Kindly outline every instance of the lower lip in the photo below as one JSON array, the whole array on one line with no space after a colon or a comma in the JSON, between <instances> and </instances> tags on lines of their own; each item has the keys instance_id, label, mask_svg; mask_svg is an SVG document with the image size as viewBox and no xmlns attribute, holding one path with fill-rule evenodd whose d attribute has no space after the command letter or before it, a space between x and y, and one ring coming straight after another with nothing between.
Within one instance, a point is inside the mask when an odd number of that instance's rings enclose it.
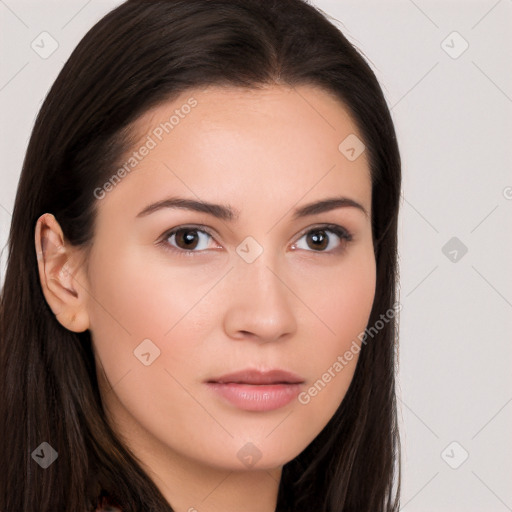
<instances>
[{"instance_id":1,"label":"lower lip","mask_svg":"<svg viewBox=\"0 0 512 512\"><path fill-rule=\"evenodd\" d=\"M258 385L235 383L207 383L208 387L220 395L233 405L238 408L249 411L269 411L281 408L290 403L299 393L301 384L280 384Z\"/></svg>"}]
</instances>

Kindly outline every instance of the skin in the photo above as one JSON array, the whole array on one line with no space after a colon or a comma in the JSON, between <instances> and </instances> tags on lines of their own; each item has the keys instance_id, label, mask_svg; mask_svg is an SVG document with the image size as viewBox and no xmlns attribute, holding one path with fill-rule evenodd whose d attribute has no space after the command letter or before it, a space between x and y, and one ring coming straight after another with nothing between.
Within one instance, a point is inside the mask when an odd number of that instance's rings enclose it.
<instances>
[{"instance_id":1,"label":"skin","mask_svg":"<svg viewBox=\"0 0 512 512\"><path fill-rule=\"evenodd\" d=\"M48 303L64 327L75 332L91 330L101 393L108 421L136 455L168 501L179 512L253 511L268 512L275 510L282 466L300 453L318 435L340 405L352 379L358 354L305 406L296 399L282 408L266 412L245 411L233 406L206 388L204 380L247 368L283 368L302 376L306 392L350 346L367 325L375 294L376 273L371 226L371 177L366 152L351 162L337 148L348 135L360 134L344 106L327 92L313 86L288 87L274 85L258 91L216 86L184 93L181 97L148 111L136 123L133 130L144 139L192 96L199 103L157 146L99 202L93 247L88 254L66 242L56 218L46 213L37 222L35 238L41 284ZM228 205L241 212L238 221L229 222L205 213L167 208L139 218L137 214L148 205L173 195ZM363 206L368 215L356 207L345 207L293 220L294 208L335 196L349 197ZM194 232L198 238L192 257L177 254L187 246L176 237L167 238L168 250L158 243L170 229L183 226L209 229L212 234ZM327 230L328 242L318 248L307 231L327 223L339 224L353 234L350 243ZM251 264L245 261L235 250L250 235L264 250ZM159 348L161 354L147 367L133 353L145 338ZM236 453L249 442L258 448L261 458L252 466L242 463Z\"/></svg>"}]
</instances>

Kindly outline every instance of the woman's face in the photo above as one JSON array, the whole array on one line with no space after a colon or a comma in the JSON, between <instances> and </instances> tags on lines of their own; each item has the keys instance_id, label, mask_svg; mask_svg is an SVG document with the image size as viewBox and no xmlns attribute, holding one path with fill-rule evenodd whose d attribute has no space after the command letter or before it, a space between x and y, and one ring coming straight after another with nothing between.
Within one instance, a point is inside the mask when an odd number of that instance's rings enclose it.
<instances>
[{"instance_id":1,"label":"woman's face","mask_svg":"<svg viewBox=\"0 0 512 512\"><path fill-rule=\"evenodd\" d=\"M342 401L352 379L358 357L354 342L367 325L374 297L376 272L371 231L371 185L369 165L357 128L340 102L318 88L273 86L260 91L215 87L192 91L145 114L135 125L142 139L122 161L128 165L94 194L99 198L94 242L81 283L87 290L85 306L88 315L102 396L108 418L138 456L153 468L170 460L191 461L222 469L277 468L294 458L320 433ZM292 373L295 377L276 374L238 376L222 379L225 375L248 370L263 372L278 370ZM352 347L353 358L341 365L339 357ZM343 198L354 202L334 202L321 206L324 201ZM198 208L197 203L216 205Z\"/></svg>"}]
</instances>

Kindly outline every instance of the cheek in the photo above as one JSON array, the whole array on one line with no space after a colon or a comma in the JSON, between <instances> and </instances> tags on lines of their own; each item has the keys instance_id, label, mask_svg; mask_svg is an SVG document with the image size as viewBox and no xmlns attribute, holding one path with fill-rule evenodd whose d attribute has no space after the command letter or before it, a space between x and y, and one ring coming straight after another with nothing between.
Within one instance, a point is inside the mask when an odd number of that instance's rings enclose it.
<instances>
[{"instance_id":1,"label":"cheek","mask_svg":"<svg viewBox=\"0 0 512 512\"><path fill-rule=\"evenodd\" d=\"M346 271L340 272L338 276L333 275L329 290L325 294L322 304L323 310L339 340L346 340L366 327L373 304L375 293L375 264L354 266Z\"/></svg>"},{"instance_id":2,"label":"cheek","mask_svg":"<svg viewBox=\"0 0 512 512\"><path fill-rule=\"evenodd\" d=\"M311 326L316 328L317 337L322 340L323 353L328 352L332 355L333 351L339 350L350 344L353 338L366 328L373 304L375 295L376 275L376 267L372 250L353 251L341 264L320 271L314 268L311 274L303 272L301 277L303 285L298 281L296 285L306 305L319 320L315 322L310 321Z\"/></svg>"},{"instance_id":3,"label":"cheek","mask_svg":"<svg viewBox=\"0 0 512 512\"><path fill-rule=\"evenodd\" d=\"M90 316L91 332L95 349L110 383L113 385L130 372L129 380L132 381L141 370L169 363L169 346L172 345L172 367L182 361L188 361L194 348L193 343L177 343L176 336L183 336L187 313L200 299L199 290L187 284L187 280L180 276L178 272L172 274L164 273L157 267L148 265L132 256L132 258L116 258L116 265L96 265L90 269L94 277L90 283L88 311ZM156 362L149 367L143 365L139 357L150 352L150 360ZM156 371L145 372L146 386L151 386L151 380L156 378Z\"/></svg>"},{"instance_id":4,"label":"cheek","mask_svg":"<svg viewBox=\"0 0 512 512\"><path fill-rule=\"evenodd\" d=\"M353 378L360 352L362 335L367 327L375 295L376 272L374 259L363 256L352 264L340 267L336 272L332 272L329 280L324 280L325 286L322 293L317 289L309 295L310 304L314 305L313 310L322 322L311 322L308 339L315 341L308 346L308 362L310 379L304 392L298 400L310 414L314 414L320 424L326 424L340 405Z\"/></svg>"},{"instance_id":5,"label":"cheek","mask_svg":"<svg viewBox=\"0 0 512 512\"><path fill-rule=\"evenodd\" d=\"M117 257L110 259L115 260L115 264L106 265L98 262L106 259L97 254L91 274L90 291L93 299L89 305L93 315L92 325L110 324L116 329L121 328L134 342L137 338L154 337L160 339L166 336L173 328L201 298L204 291L200 285L202 280L192 276L185 266L172 267L163 257L148 261L144 251L128 247L117 251Z\"/></svg>"}]
</instances>

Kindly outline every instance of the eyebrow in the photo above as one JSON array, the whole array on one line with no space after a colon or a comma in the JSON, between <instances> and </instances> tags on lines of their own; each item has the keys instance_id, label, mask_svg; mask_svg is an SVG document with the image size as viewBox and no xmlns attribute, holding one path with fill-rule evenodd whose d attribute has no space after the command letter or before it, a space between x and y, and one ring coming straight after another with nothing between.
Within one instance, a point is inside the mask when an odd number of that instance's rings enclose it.
<instances>
[{"instance_id":1,"label":"eyebrow","mask_svg":"<svg viewBox=\"0 0 512 512\"><path fill-rule=\"evenodd\" d=\"M181 209L206 213L222 220L233 222L238 220L241 212L228 205L223 205L202 201L178 197L172 197L150 204L135 216L138 218L147 216L159 210L168 208L173 209ZM363 205L353 199L345 197L332 197L304 205L294 210L293 220L322 213L333 210L338 208L353 207L363 212L367 218L369 215Z\"/></svg>"}]
</instances>

